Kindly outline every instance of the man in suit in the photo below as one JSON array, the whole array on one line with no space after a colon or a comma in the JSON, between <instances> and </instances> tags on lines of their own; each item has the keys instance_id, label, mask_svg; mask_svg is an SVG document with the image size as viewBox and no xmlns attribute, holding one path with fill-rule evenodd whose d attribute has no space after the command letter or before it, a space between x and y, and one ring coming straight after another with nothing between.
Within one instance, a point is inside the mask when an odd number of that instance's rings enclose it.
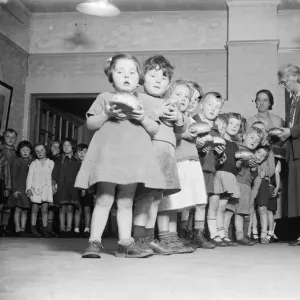
<instances>
[{"instance_id":1,"label":"man in suit","mask_svg":"<svg viewBox=\"0 0 300 300\"><path fill-rule=\"evenodd\" d=\"M287 64L280 67L278 71L278 76L279 84L288 91L291 95L290 99L287 99L285 107L286 123L286 128L282 128L283 132L280 134L279 138L286 141L287 149L287 162L289 165L288 188L288 216L291 218L300 217L300 99L300 69L298 66L291 64ZM298 230L298 239L289 243L292 246L300 245L300 227Z\"/></svg>"}]
</instances>

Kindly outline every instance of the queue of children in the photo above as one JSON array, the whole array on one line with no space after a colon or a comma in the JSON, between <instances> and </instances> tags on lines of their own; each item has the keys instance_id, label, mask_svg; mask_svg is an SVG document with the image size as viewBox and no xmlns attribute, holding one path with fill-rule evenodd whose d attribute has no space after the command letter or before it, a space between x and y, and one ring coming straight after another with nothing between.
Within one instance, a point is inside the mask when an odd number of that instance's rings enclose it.
<instances>
[{"instance_id":1,"label":"queue of children","mask_svg":"<svg viewBox=\"0 0 300 300\"><path fill-rule=\"evenodd\" d=\"M15 235L24 236L28 212L31 207L31 234L36 237L57 236L52 227L54 216L59 216L59 236L68 237L71 233L78 234L83 210L85 224L84 235L89 237L89 245L81 257L86 258L100 258L103 233L112 207L116 202L116 217L119 239L116 255L120 257L148 257L154 254L167 255L193 252L198 248L212 249L219 247L243 245L252 246L259 242L265 244L276 240L274 216L280 185L280 158L275 159L270 140L262 122L257 122L250 127L241 115L235 112L222 114L224 100L218 92L205 93L197 82L178 80L172 81L174 67L164 56L156 55L147 59L142 67L134 56L119 53L108 60L104 70L115 91L100 94L87 113L87 127L95 132L89 146L82 144L76 146L73 140L66 139L60 144L54 140L50 146L51 153L49 157L46 144L38 144L33 147L28 141L21 141L15 151L14 144L17 133L13 130L7 130L4 134L4 143L1 161L2 194L0 207L2 219L1 224L2 235L8 235L7 227L9 216L14 207ZM42 217L41 231L36 228L37 215L40 208ZM141 84L145 93L135 92ZM234 222L235 233L230 230Z\"/></svg>"}]
</instances>

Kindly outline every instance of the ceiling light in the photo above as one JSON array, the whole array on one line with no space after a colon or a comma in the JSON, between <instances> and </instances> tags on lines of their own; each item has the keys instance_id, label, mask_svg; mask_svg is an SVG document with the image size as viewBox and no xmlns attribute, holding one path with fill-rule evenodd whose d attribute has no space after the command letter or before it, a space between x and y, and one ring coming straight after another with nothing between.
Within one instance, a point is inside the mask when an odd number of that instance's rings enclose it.
<instances>
[{"instance_id":1,"label":"ceiling light","mask_svg":"<svg viewBox=\"0 0 300 300\"><path fill-rule=\"evenodd\" d=\"M108 0L103 0L93 1L89 0L77 5L76 8L78 11L84 14L97 16L104 17L114 17L119 15L120 14L120 10L114 5L108 2Z\"/></svg>"}]
</instances>

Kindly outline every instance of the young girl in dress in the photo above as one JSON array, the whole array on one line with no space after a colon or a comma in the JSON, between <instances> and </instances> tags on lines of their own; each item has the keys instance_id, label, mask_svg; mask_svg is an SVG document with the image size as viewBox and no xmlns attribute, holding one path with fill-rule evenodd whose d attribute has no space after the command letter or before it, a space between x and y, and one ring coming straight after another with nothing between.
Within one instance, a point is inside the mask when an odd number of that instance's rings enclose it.
<instances>
[{"instance_id":1,"label":"young girl in dress","mask_svg":"<svg viewBox=\"0 0 300 300\"><path fill-rule=\"evenodd\" d=\"M77 177L75 186L81 189L87 189L96 184L97 195L91 223L91 231L89 241L89 246L83 254L82 258L100 258L100 253L102 246L101 239L112 206L116 198L117 208L117 218L119 237L117 257L146 257L152 255L152 251L145 250L137 246L131 236L132 224L132 212L133 200L138 183L142 184L151 191L164 188L165 185L150 138L158 132L158 120L153 111L145 111L144 106L146 101L153 103L151 97L144 95L137 108L133 109L131 113L126 114L110 102L117 97L134 97L133 93L139 84L143 84L143 73L139 63L135 57L125 54L119 54L108 60L105 71L109 81L114 87L115 93L104 93L99 95L87 113L87 128L96 131L90 143L88 150Z\"/></svg>"},{"instance_id":2,"label":"young girl in dress","mask_svg":"<svg viewBox=\"0 0 300 300\"><path fill-rule=\"evenodd\" d=\"M228 113L227 115L228 125L223 136L226 141L226 150L225 148L226 161L221 165L216 173L214 180L214 186L215 202L211 203L209 209L214 211L217 221L216 220L217 226L216 231L210 228L211 241L217 246L224 246L224 244L220 244L221 241L225 242L225 246L236 246L237 244L229 239L225 234L225 227L228 228L232 215L230 211L227 217L225 211L228 203L236 203L240 197L240 192L236 177L238 171L236 164L235 154L238 150L238 147L236 143L231 140L237 135L240 130L242 120L242 116L237 113Z\"/></svg>"},{"instance_id":3,"label":"young girl in dress","mask_svg":"<svg viewBox=\"0 0 300 300\"><path fill-rule=\"evenodd\" d=\"M53 194L53 205L49 206L48 209L48 233L52 235L53 237L57 237L58 235L53 229L53 224L57 225L59 223L58 218L59 220L59 205L57 195L56 193L54 196ZM50 153L49 158L55 162L60 156L61 154L61 145L59 141L55 140L53 140L50 144Z\"/></svg>"},{"instance_id":4,"label":"young girl in dress","mask_svg":"<svg viewBox=\"0 0 300 300\"><path fill-rule=\"evenodd\" d=\"M70 237L74 235L71 233L73 222L73 218L74 208L79 210L80 202L80 197L79 190L74 187L75 181L80 167L80 163L74 154L76 146L76 143L73 139L65 138L62 142L62 154L55 162L53 171L52 176L52 182L54 191L57 192L57 200L59 204L60 208L59 214L60 232L60 237Z\"/></svg>"},{"instance_id":5,"label":"young girl in dress","mask_svg":"<svg viewBox=\"0 0 300 300\"><path fill-rule=\"evenodd\" d=\"M16 206L14 216L15 230L16 236L22 237L26 236L25 230L28 216L28 212L31 207L31 202L26 193L26 182L30 165L33 160L31 158L33 151L32 144L28 141L23 141L18 144L16 153L18 157L13 161L12 170L12 174L11 178L12 182L12 194L16 201ZM33 231L34 234L34 228Z\"/></svg>"},{"instance_id":6,"label":"young girl in dress","mask_svg":"<svg viewBox=\"0 0 300 300\"><path fill-rule=\"evenodd\" d=\"M32 203L31 219L32 231L33 235L37 237L41 237L36 228L36 223L39 209L41 206L42 224L42 235L46 238L52 237L48 232L48 206L52 204L53 200L52 181L51 176L54 166L54 162L47 157L47 149L46 145L42 143L39 143L34 146L34 150L36 158L30 165L26 183L26 192Z\"/></svg>"},{"instance_id":7,"label":"young girl in dress","mask_svg":"<svg viewBox=\"0 0 300 300\"><path fill-rule=\"evenodd\" d=\"M177 211L183 211L185 221L187 222L189 210L197 204L206 203L206 194L203 175L195 143L196 139L196 135L191 133L188 128L185 133L176 135L177 140L175 153L181 188L181 191L175 194L163 198L159 207L159 216L158 223L159 235L162 242L166 243L168 247L172 249L173 253L189 253L194 251L190 244L178 237L177 230ZM166 99L176 99L180 105L181 112L185 113L189 104L193 91L191 87L186 82L178 80L171 83L165 96ZM189 126L195 122L190 116L187 116L187 125Z\"/></svg>"},{"instance_id":8,"label":"young girl in dress","mask_svg":"<svg viewBox=\"0 0 300 300\"><path fill-rule=\"evenodd\" d=\"M214 195L214 178L217 168L227 159L224 153L225 147L223 146L215 147L213 150L211 146L206 146L203 137L198 137L196 141L196 145L198 149L199 158L201 163L203 172L209 205L207 213L207 221L210 231L216 231L216 212L210 208L215 207L218 200L217 196ZM228 124L228 120L222 115L220 115L224 102L221 95L217 92L210 92L205 94L200 103L201 112L194 117L195 121L200 124L202 123L212 125L211 130L209 133L212 137L223 135ZM201 248L210 249L215 248L215 244L207 240L205 236L205 224L203 221L203 216L204 212L202 211L201 215L197 218L195 216L195 232L189 232L190 236L194 236L194 244ZM218 245L225 245L224 241L220 241Z\"/></svg>"}]
</instances>

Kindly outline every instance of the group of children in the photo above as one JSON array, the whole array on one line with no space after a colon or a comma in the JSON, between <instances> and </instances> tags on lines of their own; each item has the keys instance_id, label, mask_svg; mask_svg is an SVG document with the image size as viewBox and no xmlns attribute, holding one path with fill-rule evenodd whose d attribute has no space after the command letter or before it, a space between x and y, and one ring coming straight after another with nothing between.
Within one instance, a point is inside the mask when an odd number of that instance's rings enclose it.
<instances>
[{"instance_id":1,"label":"group of children","mask_svg":"<svg viewBox=\"0 0 300 300\"><path fill-rule=\"evenodd\" d=\"M62 155L57 155L54 149L59 147L57 143L51 143L52 160L48 159L46 145L38 144L33 148L27 140L20 143L15 154L13 144L9 144L9 137L16 137L16 132L7 130L4 135L3 164L3 199L7 200L3 208L2 230L6 228L8 210L14 205L16 234L24 231L28 208L31 207L31 231L35 236L39 236L36 226L36 215L41 206L43 228L41 233L45 236L52 234L51 224L55 207L59 208L60 233L62 237L74 227L74 232L79 232L82 205L86 214L85 231L89 237L89 247L83 252L82 258L100 258L102 246L102 236L112 207L115 203L119 240L116 255L120 257L148 257L154 254L165 255L194 252L197 247L208 249L219 247L243 245L252 246L258 242L265 244L274 240L274 216L280 184L280 159L275 159L264 123L257 122L248 127L246 120L238 113L221 114L224 101L218 92L209 92L204 94L202 89L196 82L179 80L172 81L174 67L164 56L156 55L147 59L142 67L134 56L119 53L108 60L104 70L115 91L100 94L87 113L87 127L95 132L89 146L78 145L74 155L73 140L62 141ZM143 86L144 93L136 92L137 86ZM91 221L88 208L94 205ZM233 235L231 229L233 222L235 230ZM37 157L32 163L31 155Z\"/></svg>"},{"instance_id":2,"label":"group of children","mask_svg":"<svg viewBox=\"0 0 300 300\"><path fill-rule=\"evenodd\" d=\"M80 229L82 215L84 215L84 237L89 237L91 213L94 202L94 189L79 190L74 187L75 180L81 163L87 151L88 145L84 144L77 145L74 140L66 138L61 142L53 141L48 148L44 143L38 143L33 147L29 141L22 141L15 147L17 132L8 128L0 138L1 155L0 162L1 169L0 178L1 187L0 210L0 233L2 237L8 236L27 237L75 237L80 236ZM10 220L13 216L15 231L10 230ZM59 230L53 230L53 223L54 219L59 225ZM36 227L40 209L41 226ZM30 219L28 215L30 211Z\"/></svg>"}]
</instances>

